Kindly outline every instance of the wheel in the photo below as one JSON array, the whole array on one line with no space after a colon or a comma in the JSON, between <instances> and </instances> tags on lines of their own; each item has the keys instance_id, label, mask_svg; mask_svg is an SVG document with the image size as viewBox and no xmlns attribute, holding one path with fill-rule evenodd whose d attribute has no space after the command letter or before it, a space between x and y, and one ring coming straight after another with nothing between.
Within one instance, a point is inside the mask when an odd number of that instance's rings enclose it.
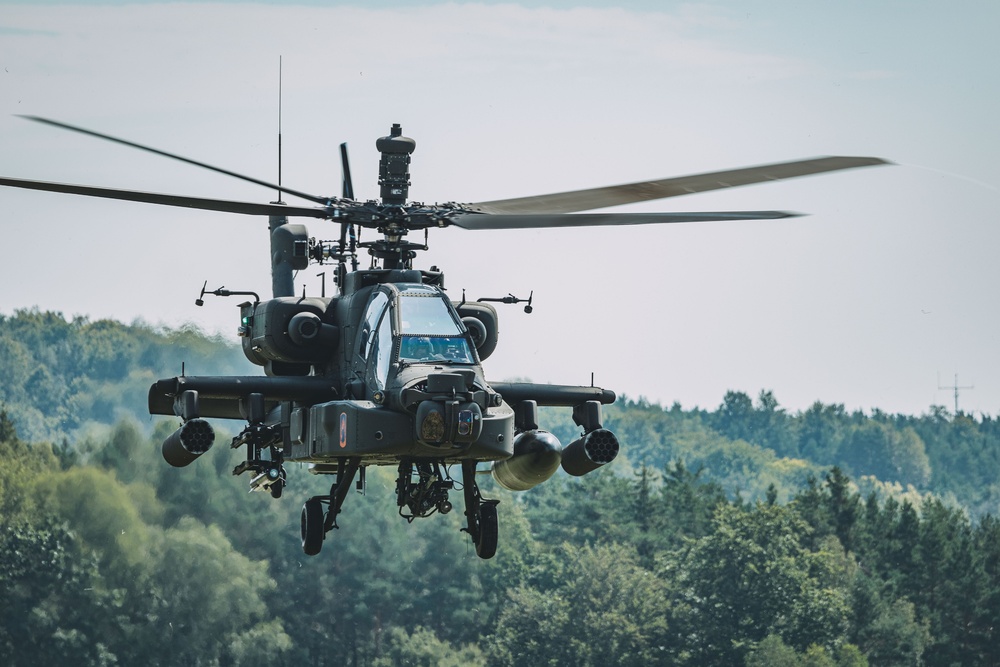
<instances>
[{"instance_id":1,"label":"wheel","mask_svg":"<svg viewBox=\"0 0 1000 667\"><path fill-rule=\"evenodd\" d=\"M304 503L301 515L301 532L302 548L305 554L310 556L318 554L321 550L325 534L324 519L324 514L321 502L318 498L312 498Z\"/></svg>"},{"instance_id":2,"label":"wheel","mask_svg":"<svg viewBox=\"0 0 1000 667\"><path fill-rule=\"evenodd\" d=\"M478 514L478 534L475 541L477 555L482 559L490 559L495 555L498 543L498 515L496 502L487 501L481 504Z\"/></svg>"},{"instance_id":3,"label":"wheel","mask_svg":"<svg viewBox=\"0 0 1000 667\"><path fill-rule=\"evenodd\" d=\"M269 488L270 494L272 498L277 499L281 498L283 489L285 484L284 480L279 480L273 483Z\"/></svg>"}]
</instances>

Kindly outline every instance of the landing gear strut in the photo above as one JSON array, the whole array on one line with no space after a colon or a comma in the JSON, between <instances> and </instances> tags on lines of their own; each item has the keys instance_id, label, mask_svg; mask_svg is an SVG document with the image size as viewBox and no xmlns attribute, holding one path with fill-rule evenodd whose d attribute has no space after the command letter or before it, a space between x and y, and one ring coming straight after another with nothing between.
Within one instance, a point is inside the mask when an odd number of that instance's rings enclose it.
<instances>
[{"instance_id":1,"label":"landing gear strut","mask_svg":"<svg viewBox=\"0 0 1000 667\"><path fill-rule=\"evenodd\" d=\"M470 534L478 556L483 559L490 559L495 555L498 543L498 518L497 505L500 500L483 500L475 480L476 461L462 461L463 480L467 522L468 526L462 530Z\"/></svg>"},{"instance_id":2,"label":"landing gear strut","mask_svg":"<svg viewBox=\"0 0 1000 667\"><path fill-rule=\"evenodd\" d=\"M337 527L336 518L340 512L344 501L362 462L360 456L339 460L336 480L331 487L330 494L326 496L315 496L304 503L301 515L301 538L303 551L307 555L315 555L320 552L326 533ZM328 508L324 514L323 504L329 504Z\"/></svg>"}]
</instances>

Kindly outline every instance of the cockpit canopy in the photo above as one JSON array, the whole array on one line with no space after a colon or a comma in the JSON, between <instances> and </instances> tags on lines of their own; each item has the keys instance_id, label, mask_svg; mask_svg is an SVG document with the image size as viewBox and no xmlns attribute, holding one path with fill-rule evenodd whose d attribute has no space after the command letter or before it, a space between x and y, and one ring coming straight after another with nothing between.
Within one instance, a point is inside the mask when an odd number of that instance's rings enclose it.
<instances>
[{"instance_id":1,"label":"cockpit canopy","mask_svg":"<svg viewBox=\"0 0 1000 667\"><path fill-rule=\"evenodd\" d=\"M391 364L396 361L406 364L424 363L435 364L476 364L477 360L461 321L450 302L441 290L433 286L418 284L394 284L378 288L370 299L363 318L357 350L368 370L369 385L375 390L384 388Z\"/></svg>"}]
</instances>

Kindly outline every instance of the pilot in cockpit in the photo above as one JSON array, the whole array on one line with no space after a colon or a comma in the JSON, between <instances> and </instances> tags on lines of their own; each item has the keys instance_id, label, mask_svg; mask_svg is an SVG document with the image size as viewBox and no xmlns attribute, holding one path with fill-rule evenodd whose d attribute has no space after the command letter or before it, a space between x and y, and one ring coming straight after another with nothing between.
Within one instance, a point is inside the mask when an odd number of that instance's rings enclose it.
<instances>
[{"instance_id":1,"label":"pilot in cockpit","mask_svg":"<svg viewBox=\"0 0 1000 667\"><path fill-rule=\"evenodd\" d=\"M401 359L416 362L442 360L441 355L436 352L433 344L430 338L426 337L406 337L400 355Z\"/></svg>"}]
</instances>

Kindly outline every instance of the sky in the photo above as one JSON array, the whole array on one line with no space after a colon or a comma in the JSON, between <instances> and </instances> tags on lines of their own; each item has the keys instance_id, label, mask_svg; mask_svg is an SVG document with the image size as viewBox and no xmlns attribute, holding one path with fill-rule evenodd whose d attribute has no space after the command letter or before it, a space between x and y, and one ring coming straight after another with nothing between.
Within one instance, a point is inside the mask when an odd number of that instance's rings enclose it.
<instances>
[{"instance_id":1,"label":"sky","mask_svg":"<svg viewBox=\"0 0 1000 667\"><path fill-rule=\"evenodd\" d=\"M622 211L792 210L810 215L786 220L609 228L493 231L433 230L419 265L442 267L453 299L534 294L534 313L500 305L500 347L484 364L488 378L598 385L668 406L716 408L727 390L771 392L793 414L819 401L855 409L922 415L936 404L952 410L957 379L960 410L1000 415L1000 261L1000 136L995 118L1000 117L1000 6L992 2L621 2L575 1L507 3L298 3L0 2L0 176L252 201L273 201L275 192L156 156L26 121L17 114L40 115L122 137L270 181L277 180L279 58L283 183L302 192L340 194L339 142L348 141L357 197L377 198L377 140L396 122L418 143L411 166L413 200L474 202L585 188L826 155L877 156L893 164L621 207ZM2 188L0 194L4 253L0 268L0 314L26 308L176 327L189 322L236 342L237 298L193 303L202 285L268 293L270 284L266 219ZM296 288L318 296L325 266L299 273ZM334 224L306 220L312 236L336 238Z\"/></svg>"}]
</instances>

